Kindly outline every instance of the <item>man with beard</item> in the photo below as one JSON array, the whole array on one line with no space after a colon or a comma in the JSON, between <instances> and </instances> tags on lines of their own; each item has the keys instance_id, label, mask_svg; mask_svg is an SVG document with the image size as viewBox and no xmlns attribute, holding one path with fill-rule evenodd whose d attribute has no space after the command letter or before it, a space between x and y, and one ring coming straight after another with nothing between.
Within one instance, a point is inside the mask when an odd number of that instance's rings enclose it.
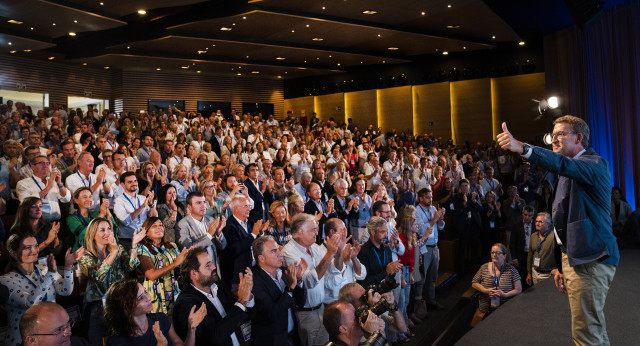
<instances>
[{"instance_id":1,"label":"man with beard","mask_svg":"<svg viewBox=\"0 0 640 346\"><path fill-rule=\"evenodd\" d=\"M250 310L254 305L254 299L252 294L253 282L253 276L250 268L239 274L240 280L236 297L226 285L222 284L217 275L217 269L207 251L202 247L197 247L188 252L181 266L182 277L185 282L184 288L177 297L174 309L174 325L176 333L184 340L188 333L188 316L195 306L200 306L205 302L208 314L196 329L196 345L231 345L236 346L248 344L250 336Z\"/></svg>"}]
</instances>

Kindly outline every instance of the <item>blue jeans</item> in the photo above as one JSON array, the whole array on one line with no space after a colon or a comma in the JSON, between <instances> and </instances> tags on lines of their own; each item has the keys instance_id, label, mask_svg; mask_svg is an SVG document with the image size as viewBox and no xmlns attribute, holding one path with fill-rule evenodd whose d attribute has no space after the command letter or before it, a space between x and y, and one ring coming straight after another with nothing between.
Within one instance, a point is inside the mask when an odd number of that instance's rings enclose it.
<instances>
[{"instance_id":1,"label":"blue jeans","mask_svg":"<svg viewBox=\"0 0 640 346\"><path fill-rule=\"evenodd\" d=\"M406 283L406 287L401 289L400 292L398 302L398 308L402 313L406 322L408 320L407 308L410 298L411 285L409 283L410 279L410 275L409 266L403 266L402 271L402 277ZM400 333L398 338L402 338L405 336L404 333ZM408 329L407 332L408 334Z\"/></svg>"}]
</instances>

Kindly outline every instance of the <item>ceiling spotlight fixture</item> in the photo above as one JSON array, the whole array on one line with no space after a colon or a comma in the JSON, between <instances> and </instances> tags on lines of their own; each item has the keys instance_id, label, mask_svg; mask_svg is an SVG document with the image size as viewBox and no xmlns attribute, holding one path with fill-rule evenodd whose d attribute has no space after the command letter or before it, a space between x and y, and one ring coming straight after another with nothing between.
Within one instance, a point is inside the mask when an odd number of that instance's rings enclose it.
<instances>
[{"instance_id":1,"label":"ceiling spotlight fixture","mask_svg":"<svg viewBox=\"0 0 640 346\"><path fill-rule=\"evenodd\" d=\"M460 28L460 25L447 25L446 28L449 29L456 29Z\"/></svg>"},{"instance_id":2,"label":"ceiling spotlight fixture","mask_svg":"<svg viewBox=\"0 0 640 346\"><path fill-rule=\"evenodd\" d=\"M26 49L22 51L29 53L27 52L31 52L31 49Z\"/></svg>"},{"instance_id":3,"label":"ceiling spotlight fixture","mask_svg":"<svg viewBox=\"0 0 640 346\"><path fill-rule=\"evenodd\" d=\"M280 79L283 77L280 75L278 75L277 78Z\"/></svg>"},{"instance_id":4,"label":"ceiling spotlight fixture","mask_svg":"<svg viewBox=\"0 0 640 346\"><path fill-rule=\"evenodd\" d=\"M323 41L323 38L320 38L316 37L311 40L315 41Z\"/></svg>"},{"instance_id":5,"label":"ceiling spotlight fixture","mask_svg":"<svg viewBox=\"0 0 640 346\"><path fill-rule=\"evenodd\" d=\"M339 63L337 63L337 66L341 66L341 64Z\"/></svg>"},{"instance_id":6,"label":"ceiling spotlight fixture","mask_svg":"<svg viewBox=\"0 0 640 346\"><path fill-rule=\"evenodd\" d=\"M85 62L81 64L84 66L87 66L87 63Z\"/></svg>"},{"instance_id":7,"label":"ceiling spotlight fixture","mask_svg":"<svg viewBox=\"0 0 640 346\"><path fill-rule=\"evenodd\" d=\"M329 55L329 58L332 58L332 55Z\"/></svg>"},{"instance_id":8,"label":"ceiling spotlight fixture","mask_svg":"<svg viewBox=\"0 0 640 346\"><path fill-rule=\"evenodd\" d=\"M308 24L306 24L306 27L309 28L311 26Z\"/></svg>"},{"instance_id":9,"label":"ceiling spotlight fixture","mask_svg":"<svg viewBox=\"0 0 640 346\"><path fill-rule=\"evenodd\" d=\"M103 6L105 4L102 2L100 2L100 5Z\"/></svg>"},{"instance_id":10,"label":"ceiling spotlight fixture","mask_svg":"<svg viewBox=\"0 0 640 346\"><path fill-rule=\"evenodd\" d=\"M246 58L248 59L249 57L247 54Z\"/></svg>"},{"instance_id":11,"label":"ceiling spotlight fixture","mask_svg":"<svg viewBox=\"0 0 640 346\"><path fill-rule=\"evenodd\" d=\"M386 63L385 59L384 61L383 59L382 63Z\"/></svg>"},{"instance_id":12,"label":"ceiling spotlight fixture","mask_svg":"<svg viewBox=\"0 0 640 346\"><path fill-rule=\"evenodd\" d=\"M388 47L388 50L390 50L394 51L400 49L397 47Z\"/></svg>"},{"instance_id":13,"label":"ceiling spotlight fixture","mask_svg":"<svg viewBox=\"0 0 640 346\"><path fill-rule=\"evenodd\" d=\"M13 50L8 53L12 54L15 54L16 52L17 51Z\"/></svg>"},{"instance_id":14,"label":"ceiling spotlight fixture","mask_svg":"<svg viewBox=\"0 0 640 346\"><path fill-rule=\"evenodd\" d=\"M74 19L74 23L77 23L79 21L75 20Z\"/></svg>"},{"instance_id":15,"label":"ceiling spotlight fixture","mask_svg":"<svg viewBox=\"0 0 640 346\"><path fill-rule=\"evenodd\" d=\"M324 6L323 5L322 10L325 10L327 8Z\"/></svg>"},{"instance_id":16,"label":"ceiling spotlight fixture","mask_svg":"<svg viewBox=\"0 0 640 346\"><path fill-rule=\"evenodd\" d=\"M30 30L34 30L34 27L30 27Z\"/></svg>"},{"instance_id":17,"label":"ceiling spotlight fixture","mask_svg":"<svg viewBox=\"0 0 640 346\"><path fill-rule=\"evenodd\" d=\"M531 100L538 104L533 107L533 112L537 114L536 120L538 120L544 116L548 117L551 122L557 118L563 115L563 110L559 106L559 97L553 96L546 99L539 100L533 99Z\"/></svg>"},{"instance_id":18,"label":"ceiling spotlight fixture","mask_svg":"<svg viewBox=\"0 0 640 346\"><path fill-rule=\"evenodd\" d=\"M108 70L110 67L109 66L105 66L104 69Z\"/></svg>"},{"instance_id":19,"label":"ceiling spotlight fixture","mask_svg":"<svg viewBox=\"0 0 640 346\"><path fill-rule=\"evenodd\" d=\"M468 48L465 46L463 46L463 49L466 50Z\"/></svg>"},{"instance_id":20,"label":"ceiling spotlight fixture","mask_svg":"<svg viewBox=\"0 0 640 346\"><path fill-rule=\"evenodd\" d=\"M145 11L147 10L141 9L137 11L139 13L137 14L144 15L148 12Z\"/></svg>"},{"instance_id":21,"label":"ceiling spotlight fixture","mask_svg":"<svg viewBox=\"0 0 640 346\"><path fill-rule=\"evenodd\" d=\"M292 33L296 32L294 31L296 30L291 30Z\"/></svg>"},{"instance_id":22,"label":"ceiling spotlight fixture","mask_svg":"<svg viewBox=\"0 0 640 346\"><path fill-rule=\"evenodd\" d=\"M210 48L206 47L205 50L208 50Z\"/></svg>"},{"instance_id":23,"label":"ceiling spotlight fixture","mask_svg":"<svg viewBox=\"0 0 640 346\"><path fill-rule=\"evenodd\" d=\"M225 27L221 27L220 30L223 31L231 31L232 29L233 28Z\"/></svg>"},{"instance_id":24,"label":"ceiling spotlight fixture","mask_svg":"<svg viewBox=\"0 0 640 346\"><path fill-rule=\"evenodd\" d=\"M202 72L199 70L195 72L200 73Z\"/></svg>"},{"instance_id":25,"label":"ceiling spotlight fixture","mask_svg":"<svg viewBox=\"0 0 640 346\"><path fill-rule=\"evenodd\" d=\"M76 33L74 32L69 32L69 36L76 36Z\"/></svg>"},{"instance_id":26,"label":"ceiling spotlight fixture","mask_svg":"<svg viewBox=\"0 0 640 346\"><path fill-rule=\"evenodd\" d=\"M157 71L161 71L161 68L156 68Z\"/></svg>"},{"instance_id":27,"label":"ceiling spotlight fixture","mask_svg":"<svg viewBox=\"0 0 640 346\"><path fill-rule=\"evenodd\" d=\"M378 34L377 37L381 37L381 34Z\"/></svg>"},{"instance_id":28,"label":"ceiling spotlight fixture","mask_svg":"<svg viewBox=\"0 0 640 346\"><path fill-rule=\"evenodd\" d=\"M243 16L242 19L245 20L246 20L246 16Z\"/></svg>"},{"instance_id":29,"label":"ceiling spotlight fixture","mask_svg":"<svg viewBox=\"0 0 640 346\"><path fill-rule=\"evenodd\" d=\"M524 46L525 44L525 42L524 41L520 41L518 44L521 46Z\"/></svg>"},{"instance_id":30,"label":"ceiling spotlight fixture","mask_svg":"<svg viewBox=\"0 0 640 346\"><path fill-rule=\"evenodd\" d=\"M52 26L56 26L56 23L52 23Z\"/></svg>"},{"instance_id":31,"label":"ceiling spotlight fixture","mask_svg":"<svg viewBox=\"0 0 640 346\"><path fill-rule=\"evenodd\" d=\"M361 64L363 64L362 60L360 63Z\"/></svg>"},{"instance_id":32,"label":"ceiling spotlight fixture","mask_svg":"<svg viewBox=\"0 0 640 346\"><path fill-rule=\"evenodd\" d=\"M304 60L304 63L307 63L307 60Z\"/></svg>"},{"instance_id":33,"label":"ceiling spotlight fixture","mask_svg":"<svg viewBox=\"0 0 640 346\"><path fill-rule=\"evenodd\" d=\"M373 10L365 10L361 12L364 14L371 15L377 14L377 11Z\"/></svg>"},{"instance_id":34,"label":"ceiling spotlight fixture","mask_svg":"<svg viewBox=\"0 0 640 346\"><path fill-rule=\"evenodd\" d=\"M8 42L8 45L12 45L12 42Z\"/></svg>"},{"instance_id":35,"label":"ceiling spotlight fixture","mask_svg":"<svg viewBox=\"0 0 640 346\"><path fill-rule=\"evenodd\" d=\"M182 69L189 69L189 68L188 64L187 66L181 66Z\"/></svg>"},{"instance_id":36,"label":"ceiling spotlight fixture","mask_svg":"<svg viewBox=\"0 0 640 346\"><path fill-rule=\"evenodd\" d=\"M492 39L496 39L496 36L494 35L493 34Z\"/></svg>"},{"instance_id":37,"label":"ceiling spotlight fixture","mask_svg":"<svg viewBox=\"0 0 640 346\"><path fill-rule=\"evenodd\" d=\"M285 58L283 57L277 57L276 60L285 60Z\"/></svg>"},{"instance_id":38,"label":"ceiling spotlight fixture","mask_svg":"<svg viewBox=\"0 0 640 346\"><path fill-rule=\"evenodd\" d=\"M241 73L237 73L238 76L241 76L243 74Z\"/></svg>"},{"instance_id":39,"label":"ceiling spotlight fixture","mask_svg":"<svg viewBox=\"0 0 640 346\"><path fill-rule=\"evenodd\" d=\"M453 6L449 4L449 5L446 6L449 8L451 8Z\"/></svg>"},{"instance_id":40,"label":"ceiling spotlight fixture","mask_svg":"<svg viewBox=\"0 0 640 346\"><path fill-rule=\"evenodd\" d=\"M257 71L253 71L250 73L254 74L258 74L261 72Z\"/></svg>"},{"instance_id":41,"label":"ceiling spotlight fixture","mask_svg":"<svg viewBox=\"0 0 640 346\"><path fill-rule=\"evenodd\" d=\"M10 19L6 22L13 24L23 24L23 22L21 21L16 20L12 19Z\"/></svg>"},{"instance_id":42,"label":"ceiling spotlight fixture","mask_svg":"<svg viewBox=\"0 0 640 346\"><path fill-rule=\"evenodd\" d=\"M289 73L285 71L285 74Z\"/></svg>"},{"instance_id":43,"label":"ceiling spotlight fixture","mask_svg":"<svg viewBox=\"0 0 640 346\"><path fill-rule=\"evenodd\" d=\"M422 10L421 15L425 16L423 15L426 15L426 13L427 12L423 11Z\"/></svg>"},{"instance_id":44,"label":"ceiling spotlight fixture","mask_svg":"<svg viewBox=\"0 0 640 346\"><path fill-rule=\"evenodd\" d=\"M547 145L551 145L552 143L552 134L550 133L546 133L543 137L543 142Z\"/></svg>"},{"instance_id":45,"label":"ceiling spotlight fixture","mask_svg":"<svg viewBox=\"0 0 640 346\"><path fill-rule=\"evenodd\" d=\"M127 46L127 49L130 49L130 46Z\"/></svg>"},{"instance_id":46,"label":"ceiling spotlight fixture","mask_svg":"<svg viewBox=\"0 0 640 346\"><path fill-rule=\"evenodd\" d=\"M197 53L200 54L206 54L207 52L207 50L198 50Z\"/></svg>"},{"instance_id":47,"label":"ceiling spotlight fixture","mask_svg":"<svg viewBox=\"0 0 640 346\"><path fill-rule=\"evenodd\" d=\"M237 23L232 23L232 26L235 26L236 24Z\"/></svg>"},{"instance_id":48,"label":"ceiling spotlight fixture","mask_svg":"<svg viewBox=\"0 0 640 346\"><path fill-rule=\"evenodd\" d=\"M448 55L449 54L448 51L443 51L442 54L444 55Z\"/></svg>"}]
</instances>

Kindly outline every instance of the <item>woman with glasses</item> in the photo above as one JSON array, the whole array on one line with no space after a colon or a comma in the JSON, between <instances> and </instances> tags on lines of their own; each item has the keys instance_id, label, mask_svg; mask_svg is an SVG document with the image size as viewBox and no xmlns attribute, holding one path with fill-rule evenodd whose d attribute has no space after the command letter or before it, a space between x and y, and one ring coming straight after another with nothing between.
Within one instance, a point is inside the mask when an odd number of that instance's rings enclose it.
<instances>
[{"instance_id":1,"label":"woman with glasses","mask_svg":"<svg viewBox=\"0 0 640 346\"><path fill-rule=\"evenodd\" d=\"M211 179L204 179L200 184L199 190L205 198L205 202L207 206L206 210L205 215L210 217L215 218L222 215L222 212L225 208L225 200L217 197L217 183Z\"/></svg>"},{"instance_id":2,"label":"woman with glasses","mask_svg":"<svg viewBox=\"0 0 640 346\"><path fill-rule=\"evenodd\" d=\"M46 264L38 264L38 242L34 236L23 233L11 235L7 242L7 249L10 255L7 274L0 276L0 283L10 290L9 298L3 307L8 315L9 329L2 345L20 345L22 340L20 335L19 324L20 319L28 307L45 301L54 302L56 295L69 296L73 290L73 277L72 266L84 253L83 247L75 252L68 250L65 256L64 278L57 272L57 266L52 254L47 255Z\"/></svg>"},{"instance_id":3,"label":"woman with glasses","mask_svg":"<svg viewBox=\"0 0 640 346\"><path fill-rule=\"evenodd\" d=\"M95 218L104 218L110 220L113 226L114 236L117 242L119 230L109 209L110 204L108 199L103 199L99 209L94 211L88 211L92 203L92 193L91 188L82 186L75 191L73 200L76 213L70 214L67 218L67 226L69 230L74 237L72 241L72 252L84 246L85 237L85 233L91 220Z\"/></svg>"},{"instance_id":4,"label":"woman with glasses","mask_svg":"<svg viewBox=\"0 0 640 346\"><path fill-rule=\"evenodd\" d=\"M17 214L14 223L9 232L9 236L13 234L20 234L31 235L37 240L39 253L38 256L42 258L50 254L58 255L62 250L62 243L58 236L60 229L60 222L55 222L51 223L46 221L42 218L43 214L43 204L40 198L36 197L26 197L21 203L18 208Z\"/></svg>"},{"instance_id":5,"label":"woman with glasses","mask_svg":"<svg viewBox=\"0 0 640 346\"><path fill-rule=\"evenodd\" d=\"M175 332L171 318L162 312L152 312L154 308L151 298L143 286L132 279L127 279L113 284L107 293L105 301L105 322L109 329L111 335L108 339L106 345L184 345L195 346L195 331L206 315L206 307L204 303L199 307L194 306L188 317L189 332L184 343Z\"/></svg>"},{"instance_id":6,"label":"woman with glasses","mask_svg":"<svg viewBox=\"0 0 640 346\"><path fill-rule=\"evenodd\" d=\"M158 217L163 223L165 232L164 237L169 242L176 242L176 236L179 232L178 222L183 218L187 216L185 205L177 200L177 191L174 185L166 184L160 190L157 196L157 204Z\"/></svg>"},{"instance_id":7,"label":"woman with glasses","mask_svg":"<svg viewBox=\"0 0 640 346\"><path fill-rule=\"evenodd\" d=\"M508 250L504 244L496 243L491 248L491 261L482 265L472 280L472 287L479 292L479 305L471 325L474 326L482 320L485 316L493 311L506 302L512 297L521 293L522 289L521 280L518 270L507 261Z\"/></svg>"},{"instance_id":8,"label":"woman with glasses","mask_svg":"<svg viewBox=\"0 0 640 346\"><path fill-rule=\"evenodd\" d=\"M143 224L146 235L139 244L137 250L140 263L139 267L144 277L143 286L150 295L153 306L153 312L162 312L171 316L173 311L173 306L176 298L179 292L178 279L178 274L175 269L179 267L190 248L185 248L181 253L175 242L170 242L165 239L165 228L162 220L156 217L149 217Z\"/></svg>"},{"instance_id":9,"label":"woman with glasses","mask_svg":"<svg viewBox=\"0 0 640 346\"><path fill-rule=\"evenodd\" d=\"M109 287L113 284L124 279L127 273L136 269L140 263L137 257L137 245L146 236L142 228L134 232L132 240L132 250L128 253L123 246L117 243L109 220L102 218L96 218L88 225L85 235L85 242L86 250L79 262L82 273L87 279L87 284L84 302L85 308L84 319L89 341L93 345L102 345L102 338L108 335L102 317L104 298Z\"/></svg>"}]
</instances>

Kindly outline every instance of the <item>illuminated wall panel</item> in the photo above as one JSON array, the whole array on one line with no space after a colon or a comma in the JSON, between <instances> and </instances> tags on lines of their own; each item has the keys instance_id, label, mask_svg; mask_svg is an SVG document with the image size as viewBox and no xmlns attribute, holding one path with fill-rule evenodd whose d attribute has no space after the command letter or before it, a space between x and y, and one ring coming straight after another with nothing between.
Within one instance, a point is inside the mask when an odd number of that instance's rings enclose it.
<instances>
[{"instance_id":1,"label":"illuminated wall panel","mask_svg":"<svg viewBox=\"0 0 640 346\"><path fill-rule=\"evenodd\" d=\"M301 111L304 110L306 113L307 117L310 117L312 112L314 111L314 97L312 96L303 97L284 100L284 109L285 117L288 110L292 110L296 116L299 116Z\"/></svg>"},{"instance_id":2,"label":"illuminated wall panel","mask_svg":"<svg viewBox=\"0 0 640 346\"><path fill-rule=\"evenodd\" d=\"M517 138L523 140L531 142L535 136L546 132L550 130L549 123L544 120L534 120L535 116L531 110L536 104L530 100L533 98L540 99L547 97L545 93L545 77L544 73L510 76L491 79L493 120L493 137L502 132L501 127L501 122L507 122L509 131Z\"/></svg>"},{"instance_id":3,"label":"illuminated wall panel","mask_svg":"<svg viewBox=\"0 0 640 346\"><path fill-rule=\"evenodd\" d=\"M339 126L344 120L344 93L337 93L333 94L318 96L315 97L315 110L319 119L322 120L327 120L333 117Z\"/></svg>"},{"instance_id":4,"label":"illuminated wall panel","mask_svg":"<svg viewBox=\"0 0 640 346\"><path fill-rule=\"evenodd\" d=\"M451 83L451 105L452 127L453 137L455 144L462 144L465 140L473 144L478 141L487 142L493 140L491 98L491 90L490 79L479 79L477 80L461 81Z\"/></svg>"},{"instance_id":5,"label":"illuminated wall panel","mask_svg":"<svg viewBox=\"0 0 640 346\"><path fill-rule=\"evenodd\" d=\"M376 90L368 90L364 91L344 93L345 103L345 114L347 118L351 117L362 132L367 128L367 125L372 124L376 127L378 127L376 98Z\"/></svg>"},{"instance_id":6,"label":"illuminated wall panel","mask_svg":"<svg viewBox=\"0 0 640 346\"><path fill-rule=\"evenodd\" d=\"M450 82L438 83L414 86L412 87L413 105L413 127L415 135L428 133L444 139L452 138L451 131L451 115L450 92Z\"/></svg>"},{"instance_id":7,"label":"illuminated wall panel","mask_svg":"<svg viewBox=\"0 0 640 346\"><path fill-rule=\"evenodd\" d=\"M397 133L406 132L413 133L413 116L412 97L411 86L398 87L378 90L377 96L378 98L378 111L379 127L382 127L384 132L387 132L395 129Z\"/></svg>"}]
</instances>

